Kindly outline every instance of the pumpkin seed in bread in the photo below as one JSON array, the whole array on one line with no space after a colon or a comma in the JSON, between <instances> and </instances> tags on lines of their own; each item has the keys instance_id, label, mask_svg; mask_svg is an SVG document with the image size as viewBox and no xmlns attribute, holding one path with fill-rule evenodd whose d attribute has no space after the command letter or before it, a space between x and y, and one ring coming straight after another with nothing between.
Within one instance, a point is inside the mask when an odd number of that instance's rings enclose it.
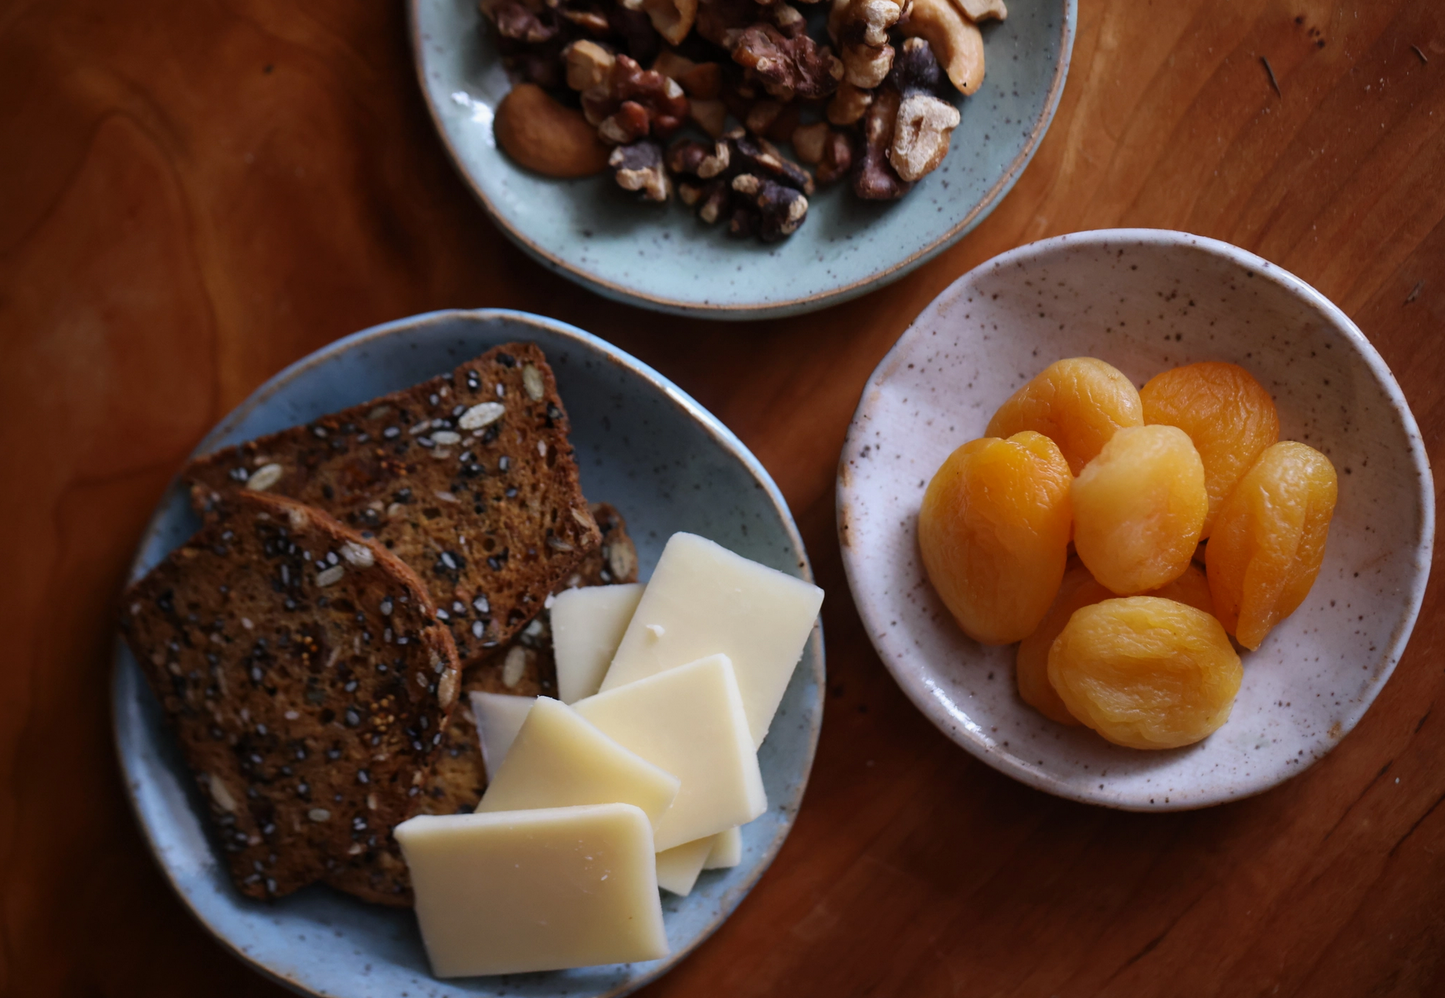
<instances>
[{"instance_id":1,"label":"pumpkin seed in bread","mask_svg":"<svg viewBox=\"0 0 1445 998\"><path fill-rule=\"evenodd\" d=\"M567 437L569 424L550 368L536 345L513 343L497 347L447 374L308 423L198 458L182 474L192 486L192 502L204 513L220 496L246 490L285 495L324 510L393 551L425 581L464 662L476 662L508 641L536 615L547 595L601 540L580 488L576 464Z\"/></svg>"},{"instance_id":2,"label":"pumpkin seed in bread","mask_svg":"<svg viewBox=\"0 0 1445 998\"><path fill-rule=\"evenodd\" d=\"M219 500L209 523L124 593L121 630L177 734L184 755L206 795L236 888L251 897L283 896L359 860L388 840L391 828L415 812L459 690L456 650L421 580L395 556L319 511L281 497L245 491Z\"/></svg>"}]
</instances>

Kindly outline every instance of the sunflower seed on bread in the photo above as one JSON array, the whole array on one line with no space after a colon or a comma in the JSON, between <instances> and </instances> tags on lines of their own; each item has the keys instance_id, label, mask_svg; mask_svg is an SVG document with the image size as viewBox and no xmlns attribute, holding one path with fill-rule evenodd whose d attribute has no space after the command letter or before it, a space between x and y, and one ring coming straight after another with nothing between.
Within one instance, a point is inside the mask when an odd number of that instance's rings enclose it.
<instances>
[{"instance_id":1,"label":"sunflower seed on bread","mask_svg":"<svg viewBox=\"0 0 1445 998\"><path fill-rule=\"evenodd\" d=\"M205 514L220 497L246 491L285 495L324 510L367 537L373 537L408 564L428 585L440 619L449 627L463 662L476 662L507 642L536 615L546 597L601 540L580 488L578 471L568 439L568 419L542 351L531 343L501 345L437 378L298 426L199 458L183 471L197 509Z\"/></svg>"}]
</instances>

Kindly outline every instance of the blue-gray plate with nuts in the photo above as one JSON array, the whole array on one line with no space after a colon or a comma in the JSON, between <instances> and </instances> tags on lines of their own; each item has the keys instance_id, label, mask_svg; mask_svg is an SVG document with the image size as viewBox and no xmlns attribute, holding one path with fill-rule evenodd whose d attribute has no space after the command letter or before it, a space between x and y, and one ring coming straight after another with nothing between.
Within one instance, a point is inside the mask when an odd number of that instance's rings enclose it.
<instances>
[{"instance_id":1,"label":"blue-gray plate with nuts","mask_svg":"<svg viewBox=\"0 0 1445 998\"><path fill-rule=\"evenodd\" d=\"M908 273L967 233L1006 195L1038 147L1062 95L1075 30L1076 0L836 0L832 4L707 0L411 0L411 29L422 89L444 142L467 182L501 230L538 261L607 297L669 313L730 320L794 315L848 300Z\"/></svg>"}]
</instances>

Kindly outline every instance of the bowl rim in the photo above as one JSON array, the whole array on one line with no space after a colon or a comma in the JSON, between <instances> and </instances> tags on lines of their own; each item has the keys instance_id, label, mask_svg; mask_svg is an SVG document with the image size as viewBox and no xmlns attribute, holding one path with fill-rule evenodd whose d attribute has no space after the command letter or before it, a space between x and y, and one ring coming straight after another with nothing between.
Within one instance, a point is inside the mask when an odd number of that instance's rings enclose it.
<instances>
[{"instance_id":1,"label":"bowl rim","mask_svg":"<svg viewBox=\"0 0 1445 998\"><path fill-rule=\"evenodd\" d=\"M981 222L1011 190L1039 148L1061 102L1076 36L1078 0L1062 0L1063 15L1059 32L1059 55L1042 110L1033 122L1023 147L997 180L954 226L933 242L869 276L833 289L773 303L716 304L688 302L607 281L543 249L501 212L468 169L443 122L426 80L426 60L419 21L421 4L429 0L408 0L408 23L417 80L435 130L443 144L453 165L491 220L512 241L544 266L609 299L679 316L732 320L764 319L804 313L847 301L902 277L951 246Z\"/></svg>"},{"instance_id":2,"label":"bowl rim","mask_svg":"<svg viewBox=\"0 0 1445 998\"><path fill-rule=\"evenodd\" d=\"M600 337L565 322L521 310L487 308L434 310L375 325L336 340L300 358L266 380L211 428L188 456L187 462L216 448L219 440L299 375L356 348L391 336L404 335L424 326L462 320L484 323L501 320L540 327L595 353L598 359L625 369L660 391L681 414L692 418L723 449L742 464L766 496L797 555L799 578L815 584L811 562L791 510L774 480L751 450L720 420L660 372ZM115 631L110 675L111 739L128 806L152 856L173 893L192 916L222 947L262 976L296 993L317 998L335 993L317 991L277 971L240 947L206 916L180 884L142 810L134 785L141 777L133 768L125 740L126 711L122 675L128 665L123 637ZM719 899L717 911L705 928L645 973L627 980L598 998L615 998L643 987L672 970L715 932L728 919L770 868L795 824L815 763L826 698L819 696L817 709L809 717L801 775L789 799L769 802L771 809L785 811L789 816L759 856L748 876ZM140 576L140 563L153 537L160 531L164 501L181 479L179 468L166 486L138 540L126 577L126 586ZM803 654L813 653L812 681L820 691L826 690L826 666L822 619L817 619Z\"/></svg>"},{"instance_id":3,"label":"bowl rim","mask_svg":"<svg viewBox=\"0 0 1445 998\"><path fill-rule=\"evenodd\" d=\"M1421 527L1414 544L1419 556L1402 614L1381 654L1386 663L1372 679L1364 697L1341 719L1339 734L1326 749L1298 766L1231 794L1218 793L1181 802L1137 803L1110 797L1091 782L1082 790L1049 781L1048 777L987 746L968 725L949 724L928 680L910 672L878 643L878 620L865 608L866 574L856 567L844 534L849 490L841 473L849 448L845 441L836 490L835 515L846 578L857 609L876 654L911 701L940 731L981 761L1031 787L1065 799L1124 811L1155 812L1194 810L1240 800L1268 791L1311 767L1338 746L1371 707L1401 659L1421 609L1433 557L1436 512L1431 465L1416 419L1393 373L1363 332L1338 306L1298 276L1256 254L1230 243L1180 230L1156 228L1117 228L1075 231L1027 243L987 259L952 282L921 310L868 376L849 425L849 439L863 417L876 378L893 366L919 322L971 281L987 271L1079 246L1190 247L1231 263L1277 285L1309 305L1355 350L1400 416L1416 478L1417 501L1421 511Z\"/></svg>"}]
</instances>

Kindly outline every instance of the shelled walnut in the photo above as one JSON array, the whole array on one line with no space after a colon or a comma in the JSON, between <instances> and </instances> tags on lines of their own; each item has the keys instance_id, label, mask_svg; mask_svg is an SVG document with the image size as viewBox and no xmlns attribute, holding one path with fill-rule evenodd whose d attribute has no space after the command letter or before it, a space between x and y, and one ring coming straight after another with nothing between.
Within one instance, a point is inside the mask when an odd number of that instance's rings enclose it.
<instances>
[{"instance_id":1,"label":"shelled walnut","mask_svg":"<svg viewBox=\"0 0 1445 998\"><path fill-rule=\"evenodd\" d=\"M806 170L789 161L766 140L737 129L713 144L681 139L667 151L667 167L676 177L680 200L695 209L700 220L709 225L726 219L729 233L738 237L756 235L767 241L775 241L793 233L805 220L808 207L807 195L813 191L813 178Z\"/></svg>"},{"instance_id":2,"label":"shelled walnut","mask_svg":"<svg viewBox=\"0 0 1445 998\"><path fill-rule=\"evenodd\" d=\"M761 24L770 25L787 37L796 37L806 32L806 20L798 10L782 0L701 0L695 29L701 38L730 52L735 48L743 31L751 26Z\"/></svg>"},{"instance_id":3,"label":"shelled walnut","mask_svg":"<svg viewBox=\"0 0 1445 998\"><path fill-rule=\"evenodd\" d=\"M808 208L807 198L798 190L767 178L745 172L733 178L730 185L737 196L730 225L730 233L736 235L757 235L765 242L778 241L796 231L804 221Z\"/></svg>"},{"instance_id":4,"label":"shelled walnut","mask_svg":"<svg viewBox=\"0 0 1445 998\"><path fill-rule=\"evenodd\" d=\"M892 66L894 51L888 32L903 16L907 0L834 0L828 23L829 33L838 45L846 81L857 88L868 89L880 86Z\"/></svg>"},{"instance_id":5,"label":"shelled walnut","mask_svg":"<svg viewBox=\"0 0 1445 998\"><path fill-rule=\"evenodd\" d=\"M863 118L863 132L860 153L855 163L853 189L858 197L868 200L895 200L902 197L912 188L912 184L900 178L890 163L887 154L892 142L901 96L893 88L881 88Z\"/></svg>"},{"instance_id":6,"label":"shelled walnut","mask_svg":"<svg viewBox=\"0 0 1445 998\"><path fill-rule=\"evenodd\" d=\"M855 195L867 199L898 199L943 161L960 118L947 80L967 95L977 89L983 74L983 43L975 21L1005 18L1004 0L829 0L826 38L814 31L796 5L819 0L482 0L479 9L496 25L499 49L512 76L538 85L508 106L506 142L498 141L513 159L554 175L583 175L605 157L618 185L648 201L665 202L673 191L707 224L724 223L732 235L783 239L804 222L814 186L850 177ZM662 143L689 124L712 141L682 140L664 151ZM809 170L787 158L770 140L788 144Z\"/></svg>"},{"instance_id":7,"label":"shelled walnut","mask_svg":"<svg viewBox=\"0 0 1445 998\"><path fill-rule=\"evenodd\" d=\"M939 97L942 73L928 42L920 38L909 38L902 45L888 82L899 92L901 99L887 158L903 181L915 182L938 167L949 150L951 132L960 123L961 117L957 108Z\"/></svg>"},{"instance_id":8,"label":"shelled walnut","mask_svg":"<svg viewBox=\"0 0 1445 998\"><path fill-rule=\"evenodd\" d=\"M842 126L852 125L858 122L866 112L873 99L873 92L869 89L860 88L850 83L845 79L828 105L826 111L826 118L835 125Z\"/></svg>"},{"instance_id":9,"label":"shelled walnut","mask_svg":"<svg viewBox=\"0 0 1445 998\"><path fill-rule=\"evenodd\" d=\"M827 185L846 176L851 167L853 158L851 137L848 133L829 127L828 122L818 122L808 125L800 126L793 131L791 140L795 153L802 162L813 166L817 183Z\"/></svg>"},{"instance_id":10,"label":"shelled walnut","mask_svg":"<svg viewBox=\"0 0 1445 998\"><path fill-rule=\"evenodd\" d=\"M644 201L665 202L670 198L672 187L664 164L662 147L655 142L646 139L614 148L608 162L614 172L614 179L622 189L637 192Z\"/></svg>"},{"instance_id":11,"label":"shelled walnut","mask_svg":"<svg viewBox=\"0 0 1445 998\"><path fill-rule=\"evenodd\" d=\"M804 99L817 99L829 96L835 91L844 74L843 63L825 46L820 45L804 33L791 38L769 24L755 24L743 30L732 52L732 58L758 80L769 95L785 103L798 96Z\"/></svg>"},{"instance_id":12,"label":"shelled walnut","mask_svg":"<svg viewBox=\"0 0 1445 998\"><path fill-rule=\"evenodd\" d=\"M654 71L643 70L637 62L624 55L617 55L601 81L581 92L582 107L587 120L596 126L602 139L610 144L622 145L650 135L667 139L687 121L688 101L680 86L670 78Z\"/></svg>"}]
</instances>

